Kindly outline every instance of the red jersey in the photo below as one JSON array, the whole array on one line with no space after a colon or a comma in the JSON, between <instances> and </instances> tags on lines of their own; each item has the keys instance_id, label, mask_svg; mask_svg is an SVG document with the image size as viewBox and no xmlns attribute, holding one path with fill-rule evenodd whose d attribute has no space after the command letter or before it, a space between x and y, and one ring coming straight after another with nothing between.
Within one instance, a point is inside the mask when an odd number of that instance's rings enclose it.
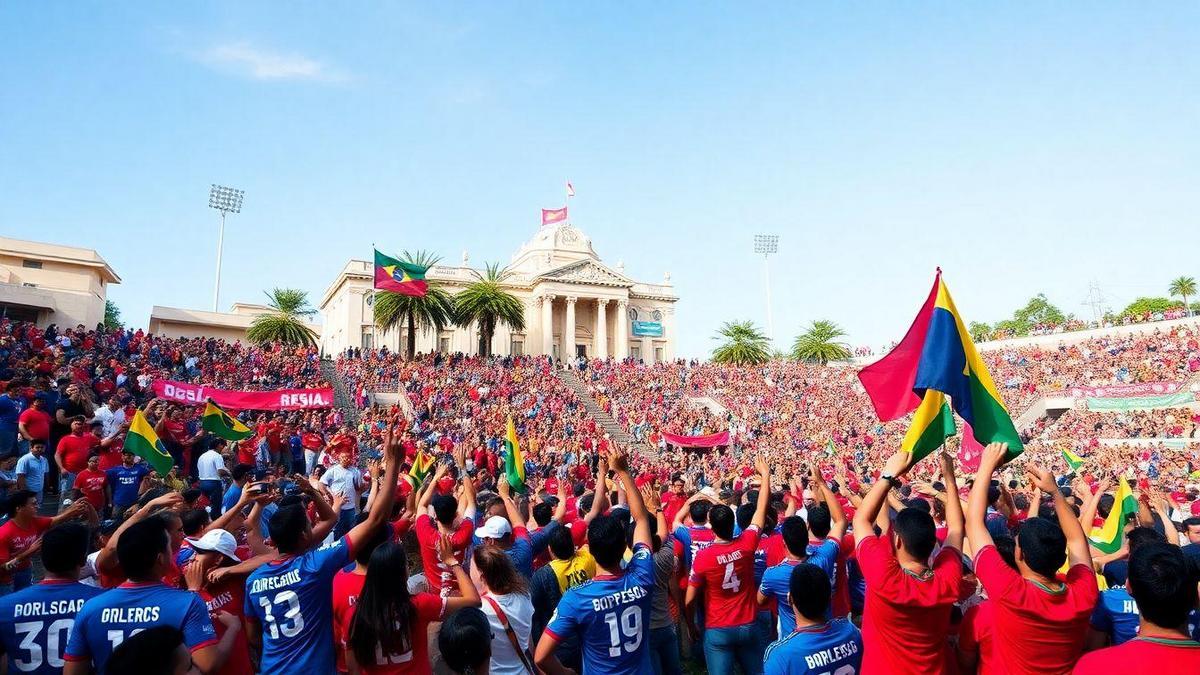
<instances>
[{"instance_id":1,"label":"red jersey","mask_svg":"<svg viewBox=\"0 0 1200 675\"><path fill-rule=\"evenodd\" d=\"M106 474L101 470L93 471L87 467L77 475L73 486L79 490L95 510L101 510L105 506L106 498L104 489L106 481Z\"/></svg>"},{"instance_id":2,"label":"red jersey","mask_svg":"<svg viewBox=\"0 0 1200 675\"><path fill-rule=\"evenodd\" d=\"M416 519L415 528L420 548L425 576L430 589L443 597L459 594L454 573L443 565L437 556L436 543L440 535L437 525L428 514L422 514ZM474 531L474 523L469 519L464 519L455 530L450 539L455 558L460 562L464 561L467 548L471 544Z\"/></svg>"},{"instance_id":3,"label":"red jersey","mask_svg":"<svg viewBox=\"0 0 1200 675\"><path fill-rule=\"evenodd\" d=\"M1133 675L1147 673L1158 675L1193 675L1200 672L1200 643L1188 639L1152 637L1134 637L1121 645L1090 652L1079 660L1072 672L1076 675Z\"/></svg>"},{"instance_id":4,"label":"red jersey","mask_svg":"<svg viewBox=\"0 0 1200 675\"><path fill-rule=\"evenodd\" d=\"M839 542L839 550L835 570L833 593L831 605L832 615L835 619L851 615L851 604L847 571L848 560L854 551L854 539L852 534L845 534Z\"/></svg>"},{"instance_id":5,"label":"red jersey","mask_svg":"<svg viewBox=\"0 0 1200 675\"><path fill-rule=\"evenodd\" d=\"M964 612L959 631L959 649L964 652L977 653L976 670L977 675L986 675L1004 672L998 668L993 652L994 616L991 600L985 600Z\"/></svg>"},{"instance_id":6,"label":"red jersey","mask_svg":"<svg viewBox=\"0 0 1200 675\"><path fill-rule=\"evenodd\" d=\"M223 611L238 617L244 621L244 599L245 577L227 577L228 581L200 590L199 595L205 603L213 623L218 641L228 629L217 619L218 614ZM217 671L218 675L253 675L254 671L250 656L249 646L244 631L239 629L229 658L222 668Z\"/></svg>"},{"instance_id":7,"label":"red jersey","mask_svg":"<svg viewBox=\"0 0 1200 675\"><path fill-rule=\"evenodd\" d=\"M4 564L26 550L35 543L42 534L49 528L52 521L51 517L39 517L35 516L29 529L22 528L14 520L10 520L0 527L0 584L11 584L13 580L13 572L31 568L31 558L24 559L13 571L4 569Z\"/></svg>"},{"instance_id":8,"label":"red jersey","mask_svg":"<svg viewBox=\"0 0 1200 675\"><path fill-rule=\"evenodd\" d=\"M26 426L26 430L34 439L45 440L49 439L50 423L50 417L46 412L30 408L21 412L18 421Z\"/></svg>"},{"instance_id":9,"label":"red jersey","mask_svg":"<svg viewBox=\"0 0 1200 675\"><path fill-rule=\"evenodd\" d=\"M869 535L857 546L856 557L866 583L862 628L863 654L862 673L923 674L943 672L946 658L945 648L952 606L958 600L960 579L963 573L961 558L957 550L944 547L934 559L932 569L920 578L900 566L889 539Z\"/></svg>"},{"instance_id":10,"label":"red jersey","mask_svg":"<svg viewBox=\"0 0 1200 675\"><path fill-rule=\"evenodd\" d=\"M975 557L975 572L994 605L994 652L999 669L1007 673L1051 673L1068 672L1082 652L1090 617L1099 595L1095 573L1085 564L1074 565L1068 570L1064 588L1056 590L1026 580L1004 562L994 546L985 546Z\"/></svg>"},{"instance_id":11,"label":"red jersey","mask_svg":"<svg viewBox=\"0 0 1200 675\"><path fill-rule=\"evenodd\" d=\"M332 600L333 630L336 652L336 666L339 673L348 672L345 658L350 628L353 617L355 607L365 582L365 574L358 574L352 571L340 570L334 576L332 584Z\"/></svg>"},{"instance_id":12,"label":"red jersey","mask_svg":"<svg viewBox=\"0 0 1200 675\"><path fill-rule=\"evenodd\" d=\"M85 433L80 435L72 434L63 437L58 441L57 453L67 471L77 474L86 468L88 455L91 449L99 444L99 440L92 433Z\"/></svg>"},{"instance_id":13,"label":"red jersey","mask_svg":"<svg viewBox=\"0 0 1200 675\"><path fill-rule=\"evenodd\" d=\"M106 449L100 448L98 453L99 459L99 464L98 471L105 472L109 469L119 466L123 463L122 456L122 451L120 447L113 445Z\"/></svg>"},{"instance_id":14,"label":"red jersey","mask_svg":"<svg viewBox=\"0 0 1200 675\"><path fill-rule=\"evenodd\" d=\"M710 628L720 628L740 626L753 623L756 615L756 587L754 581L754 555L761 534L757 527L749 527L734 541L714 543L699 552L693 560L688 584L704 594L705 627Z\"/></svg>"}]
</instances>

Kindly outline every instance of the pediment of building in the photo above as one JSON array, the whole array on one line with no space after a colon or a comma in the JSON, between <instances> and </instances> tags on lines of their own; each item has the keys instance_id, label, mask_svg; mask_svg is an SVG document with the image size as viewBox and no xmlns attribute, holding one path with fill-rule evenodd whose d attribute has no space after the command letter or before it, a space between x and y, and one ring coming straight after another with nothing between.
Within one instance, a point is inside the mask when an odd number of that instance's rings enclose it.
<instances>
[{"instance_id":1,"label":"pediment of building","mask_svg":"<svg viewBox=\"0 0 1200 675\"><path fill-rule=\"evenodd\" d=\"M633 286L634 282L630 279L593 260L583 260L561 266L538 275L534 280L535 285L538 281L550 281L574 284L586 284L627 288Z\"/></svg>"}]
</instances>

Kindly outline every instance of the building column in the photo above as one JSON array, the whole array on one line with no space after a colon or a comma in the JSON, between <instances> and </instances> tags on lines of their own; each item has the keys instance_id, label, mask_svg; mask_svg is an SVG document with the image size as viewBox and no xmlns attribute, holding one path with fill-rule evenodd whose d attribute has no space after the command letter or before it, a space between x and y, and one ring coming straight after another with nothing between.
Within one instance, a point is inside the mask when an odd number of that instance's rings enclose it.
<instances>
[{"instance_id":1,"label":"building column","mask_svg":"<svg viewBox=\"0 0 1200 675\"><path fill-rule=\"evenodd\" d=\"M655 363L653 347L653 338L646 336L640 338L641 344L642 360L647 364L651 364Z\"/></svg>"},{"instance_id":2,"label":"building column","mask_svg":"<svg viewBox=\"0 0 1200 675\"><path fill-rule=\"evenodd\" d=\"M569 360L575 358L575 343L576 339L575 330L575 305L578 297L573 296L565 296L566 306L565 321L563 335L563 346L561 349L561 355L564 360Z\"/></svg>"},{"instance_id":3,"label":"building column","mask_svg":"<svg viewBox=\"0 0 1200 675\"><path fill-rule=\"evenodd\" d=\"M617 299L617 313L615 330L616 332L614 344L615 353L614 356L618 359L624 359L629 356L628 347L628 301L625 299Z\"/></svg>"},{"instance_id":4,"label":"building column","mask_svg":"<svg viewBox=\"0 0 1200 675\"><path fill-rule=\"evenodd\" d=\"M602 298L597 300L596 327L594 333L595 340L594 357L600 359L607 359L607 327L606 306L609 301Z\"/></svg>"},{"instance_id":5,"label":"building column","mask_svg":"<svg viewBox=\"0 0 1200 675\"><path fill-rule=\"evenodd\" d=\"M540 297L542 303L541 312L542 348L542 354L546 356L552 355L553 351L553 301L556 297L552 294L547 294Z\"/></svg>"},{"instance_id":6,"label":"building column","mask_svg":"<svg viewBox=\"0 0 1200 675\"><path fill-rule=\"evenodd\" d=\"M675 326L675 308L672 306L663 309L663 325L665 341L664 350L664 360L671 361L675 359L675 338L674 334Z\"/></svg>"}]
</instances>

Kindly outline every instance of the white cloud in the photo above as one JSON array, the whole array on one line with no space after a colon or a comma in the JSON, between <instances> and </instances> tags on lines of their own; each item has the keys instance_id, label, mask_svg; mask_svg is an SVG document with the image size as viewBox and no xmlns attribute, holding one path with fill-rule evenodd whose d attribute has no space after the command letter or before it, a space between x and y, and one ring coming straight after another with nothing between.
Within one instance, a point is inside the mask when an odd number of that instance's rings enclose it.
<instances>
[{"instance_id":1,"label":"white cloud","mask_svg":"<svg viewBox=\"0 0 1200 675\"><path fill-rule=\"evenodd\" d=\"M326 82L338 82L346 79L346 75L317 60L297 54L287 54L268 51L243 42L217 44L197 55L200 61L212 67L224 70L257 80L304 80Z\"/></svg>"}]
</instances>

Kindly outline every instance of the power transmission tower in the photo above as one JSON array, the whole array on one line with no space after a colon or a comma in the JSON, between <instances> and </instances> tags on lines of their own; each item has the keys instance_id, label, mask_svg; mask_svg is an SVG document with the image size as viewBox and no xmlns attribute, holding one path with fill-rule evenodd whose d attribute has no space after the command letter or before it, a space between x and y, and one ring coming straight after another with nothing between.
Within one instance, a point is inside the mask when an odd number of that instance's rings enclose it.
<instances>
[{"instance_id":1,"label":"power transmission tower","mask_svg":"<svg viewBox=\"0 0 1200 675\"><path fill-rule=\"evenodd\" d=\"M1096 281L1090 281L1089 288L1087 296L1082 304L1086 306L1090 306L1092 310L1094 321L1098 326L1101 322L1102 316L1102 311L1107 299Z\"/></svg>"}]
</instances>

